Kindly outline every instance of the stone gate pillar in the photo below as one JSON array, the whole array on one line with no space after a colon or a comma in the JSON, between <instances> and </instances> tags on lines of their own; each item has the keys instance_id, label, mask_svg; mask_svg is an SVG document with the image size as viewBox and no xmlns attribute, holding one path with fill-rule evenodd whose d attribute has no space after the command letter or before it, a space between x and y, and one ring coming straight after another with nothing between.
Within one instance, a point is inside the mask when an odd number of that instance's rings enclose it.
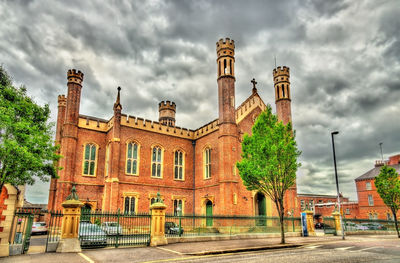
<instances>
[{"instance_id":1,"label":"stone gate pillar","mask_svg":"<svg viewBox=\"0 0 400 263\"><path fill-rule=\"evenodd\" d=\"M151 237L150 246L155 246L164 245L168 244L167 240L165 236L165 211L167 206L164 204L161 198L160 193L158 193L157 196L156 202L154 203L150 206L151 214Z\"/></svg>"},{"instance_id":2,"label":"stone gate pillar","mask_svg":"<svg viewBox=\"0 0 400 263\"><path fill-rule=\"evenodd\" d=\"M73 186L71 192L66 201L62 203L63 211L63 216L61 230L61 239L57 247L56 252L81 252L80 244L78 238L79 225L81 212L81 208L83 205L83 203L79 201L76 191L75 186Z\"/></svg>"},{"instance_id":3,"label":"stone gate pillar","mask_svg":"<svg viewBox=\"0 0 400 263\"><path fill-rule=\"evenodd\" d=\"M340 218L340 213L337 211L335 211L332 213L333 219L334 217L335 227L337 235L341 235L342 231L341 223Z\"/></svg>"},{"instance_id":4,"label":"stone gate pillar","mask_svg":"<svg viewBox=\"0 0 400 263\"><path fill-rule=\"evenodd\" d=\"M306 218L308 234L310 236L314 236L316 235L314 226L313 211L307 210L303 212L307 213L306 214Z\"/></svg>"}]
</instances>

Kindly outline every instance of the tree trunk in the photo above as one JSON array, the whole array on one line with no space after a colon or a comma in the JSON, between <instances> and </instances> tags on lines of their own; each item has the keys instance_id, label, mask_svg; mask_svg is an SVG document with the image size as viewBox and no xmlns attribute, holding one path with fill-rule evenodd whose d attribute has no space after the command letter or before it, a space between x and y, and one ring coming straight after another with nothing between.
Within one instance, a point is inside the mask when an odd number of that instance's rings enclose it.
<instances>
[{"instance_id":1,"label":"tree trunk","mask_svg":"<svg viewBox=\"0 0 400 263\"><path fill-rule=\"evenodd\" d=\"M392 212L394 216L395 226L397 233L399 239L400 237L400 235L398 225L396 212L392 209Z\"/></svg>"},{"instance_id":2,"label":"tree trunk","mask_svg":"<svg viewBox=\"0 0 400 263\"><path fill-rule=\"evenodd\" d=\"M285 244L285 240L284 225L284 211L283 202L282 200L278 200L278 202L276 203L279 216L280 223L281 239L281 244Z\"/></svg>"}]
</instances>

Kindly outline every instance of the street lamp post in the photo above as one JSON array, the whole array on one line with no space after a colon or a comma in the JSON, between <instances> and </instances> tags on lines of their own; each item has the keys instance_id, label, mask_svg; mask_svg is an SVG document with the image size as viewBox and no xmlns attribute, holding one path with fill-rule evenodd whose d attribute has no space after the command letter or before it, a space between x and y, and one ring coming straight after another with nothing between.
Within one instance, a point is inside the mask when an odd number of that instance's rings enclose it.
<instances>
[{"instance_id":1,"label":"street lamp post","mask_svg":"<svg viewBox=\"0 0 400 263\"><path fill-rule=\"evenodd\" d=\"M337 131L335 131L331 133L332 144L333 152L334 165L335 173L336 187L337 191L338 209L339 209L340 221L342 232L342 239L344 240L345 238L344 233L344 229L342 217L341 208L340 198L339 187L337 171L336 160L335 150L334 139L334 135L336 135L340 133Z\"/></svg>"}]
</instances>

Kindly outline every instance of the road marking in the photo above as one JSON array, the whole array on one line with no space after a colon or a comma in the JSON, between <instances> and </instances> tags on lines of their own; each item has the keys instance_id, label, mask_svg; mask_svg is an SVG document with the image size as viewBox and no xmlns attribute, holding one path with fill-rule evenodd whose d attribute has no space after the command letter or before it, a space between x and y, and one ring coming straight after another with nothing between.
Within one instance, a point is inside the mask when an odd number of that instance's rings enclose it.
<instances>
[{"instance_id":1,"label":"road marking","mask_svg":"<svg viewBox=\"0 0 400 263\"><path fill-rule=\"evenodd\" d=\"M345 247L339 248L335 248L335 250L346 250L352 248L354 248L354 246L350 246L352 247Z\"/></svg>"},{"instance_id":2,"label":"road marking","mask_svg":"<svg viewBox=\"0 0 400 263\"><path fill-rule=\"evenodd\" d=\"M321 245L314 245L312 246L307 246L304 248L313 249L323 246Z\"/></svg>"},{"instance_id":3,"label":"road marking","mask_svg":"<svg viewBox=\"0 0 400 263\"><path fill-rule=\"evenodd\" d=\"M166 251L181 255L182 255L182 253L177 251L172 250L161 247L156 247L156 248Z\"/></svg>"},{"instance_id":4,"label":"road marking","mask_svg":"<svg viewBox=\"0 0 400 263\"><path fill-rule=\"evenodd\" d=\"M87 256L82 253L78 253L78 255L79 255L89 262L90 263L94 263L94 261Z\"/></svg>"},{"instance_id":5,"label":"road marking","mask_svg":"<svg viewBox=\"0 0 400 263\"><path fill-rule=\"evenodd\" d=\"M366 248L357 250L349 251L352 252L356 252L368 250L378 248L382 248L380 247L370 247Z\"/></svg>"}]
</instances>

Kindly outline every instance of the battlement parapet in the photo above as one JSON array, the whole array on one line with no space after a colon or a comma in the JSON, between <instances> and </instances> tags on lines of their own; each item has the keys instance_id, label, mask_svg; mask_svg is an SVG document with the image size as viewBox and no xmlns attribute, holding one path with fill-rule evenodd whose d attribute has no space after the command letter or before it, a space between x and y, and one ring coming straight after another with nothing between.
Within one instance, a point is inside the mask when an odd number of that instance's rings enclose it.
<instances>
[{"instance_id":1,"label":"battlement parapet","mask_svg":"<svg viewBox=\"0 0 400 263\"><path fill-rule=\"evenodd\" d=\"M232 40L229 38L225 38L225 40L221 38L218 42L216 42L217 53L219 54L220 51L224 49L228 49L234 52L235 46L234 40Z\"/></svg>"},{"instance_id":2,"label":"battlement parapet","mask_svg":"<svg viewBox=\"0 0 400 263\"><path fill-rule=\"evenodd\" d=\"M388 164L388 160L376 160L375 163L375 167L378 167L383 166Z\"/></svg>"},{"instance_id":3,"label":"battlement parapet","mask_svg":"<svg viewBox=\"0 0 400 263\"><path fill-rule=\"evenodd\" d=\"M79 69L78 71L75 69L70 69L69 71L68 69L67 75L68 83L75 83L81 85L81 84L83 80L84 75Z\"/></svg>"},{"instance_id":4,"label":"battlement parapet","mask_svg":"<svg viewBox=\"0 0 400 263\"><path fill-rule=\"evenodd\" d=\"M289 67L284 66L282 67L278 66L277 68L273 70L273 76L274 78L278 76L282 76L283 75L288 76L290 75L290 71Z\"/></svg>"},{"instance_id":5,"label":"battlement parapet","mask_svg":"<svg viewBox=\"0 0 400 263\"><path fill-rule=\"evenodd\" d=\"M194 131L194 139L197 139L213 132L219 129L219 120L217 119L199 128Z\"/></svg>"},{"instance_id":6,"label":"battlement parapet","mask_svg":"<svg viewBox=\"0 0 400 263\"><path fill-rule=\"evenodd\" d=\"M66 99L65 95L59 95L58 98L58 106L66 106L67 98Z\"/></svg>"},{"instance_id":7,"label":"battlement parapet","mask_svg":"<svg viewBox=\"0 0 400 263\"><path fill-rule=\"evenodd\" d=\"M139 117L131 116L123 114L121 120L121 125L139 129L169 135L179 137L187 139L193 139L194 131L186 128L182 128L177 126L171 126L165 125L159 122L145 119Z\"/></svg>"},{"instance_id":8,"label":"battlement parapet","mask_svg":"<svg viewBox=\"0 0 400 263\"><path fill-rule=\"evenodd\" d=\"M108 121L106 120L90 116L83 115L79 115L79 119L78 126L80 128L84 128L92 130L98 130L96 131L106 132L112 128L113 124L113 118Z\"/></svg>"},{"instance_id":9,"label":"battlement parapet","mask_svg":"<svg viewBox=\"0 0 400 263\"><path fill-rule=\"evenodd\" d=\"M235 113L236 117L236 122L237 124L243 120L246 116L256 108L259 107L263 112L266 108L266 106L262 100L257 94L254 94L251 96L245 101L237 108Z\"/></svg>"},{"instance_id":10,"label":"battlement parapet","mask_svg":"<svg viewBox=\"0 0 400 263\"><path fill-rule=\"evenodd\" d=\"M167 101L161 101L159 104L159 110L171 110L176 111L176 106L175 102Z\"/></svg>"}]
</instances>

